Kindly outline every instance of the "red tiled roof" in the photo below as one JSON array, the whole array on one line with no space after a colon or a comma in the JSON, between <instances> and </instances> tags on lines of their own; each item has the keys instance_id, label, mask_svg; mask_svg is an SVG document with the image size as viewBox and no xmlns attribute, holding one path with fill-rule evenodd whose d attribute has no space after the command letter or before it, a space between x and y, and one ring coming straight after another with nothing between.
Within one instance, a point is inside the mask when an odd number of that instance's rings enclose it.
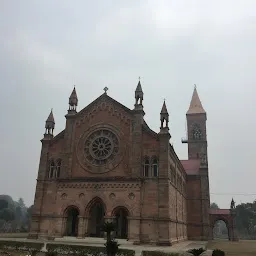
<instances>
[{"instance_id":1,"label":"red tiled roof","mask_svg":"<svg viewBox=\"0 0 256 256\"><path fill-rule=\"evenodd\" d=\"M181 160L181 165L182 163L183 167L188 175L193 175L198 174L200 166L200 160L198 159L192 159L190 160Z\"/></svg>"},{"instance_id":2,"label":"red tiled roof","mask_svg":"<svg viewBox=\"0 0 256 256\"><path fill-rule=\"evenodd\" d=\"M228 209L210 209L210 214L217 215L229 215L230 214L230 210Z\"/></svg>"}]
</instances>

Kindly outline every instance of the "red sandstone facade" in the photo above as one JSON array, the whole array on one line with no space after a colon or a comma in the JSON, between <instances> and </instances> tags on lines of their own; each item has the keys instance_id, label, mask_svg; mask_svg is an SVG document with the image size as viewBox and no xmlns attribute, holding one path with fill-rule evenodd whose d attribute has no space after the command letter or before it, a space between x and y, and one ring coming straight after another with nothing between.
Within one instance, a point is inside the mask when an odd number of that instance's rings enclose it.
<instances>
[{"instance_id":1,"label":"red sandstone facade","mask_svg":"<svg viewBox=\"0 0 256 256\"><path fill-rule=\"evenodd\" d=\"M79 112L75 111L78 103L75 87L70 97L65 129L54 137L53 131L55 123L51 112L46 122L46 131L43 139L34 204L30 234L30 238L49 238L68 236L84 237L88 236L103 237L101 229L103 221L115 221L117 225L116 237L126 238L137 243L151 243L161 245L169 245L186 239L201 240L208 240L211 236L215 217L210 217L210 203L207 152L206 121L206 113L203 108L195 87L187 116L187 138L182 142L188 144L188 160L180 160L169 142L171 136L168 127L169 117L165 102L160 113L161 127L158 133L151 130L144 120L143 92L139 81L135 94L135 104L133 110L127 108L107 95L107 91Z\"/></svg>"}]
</instances>

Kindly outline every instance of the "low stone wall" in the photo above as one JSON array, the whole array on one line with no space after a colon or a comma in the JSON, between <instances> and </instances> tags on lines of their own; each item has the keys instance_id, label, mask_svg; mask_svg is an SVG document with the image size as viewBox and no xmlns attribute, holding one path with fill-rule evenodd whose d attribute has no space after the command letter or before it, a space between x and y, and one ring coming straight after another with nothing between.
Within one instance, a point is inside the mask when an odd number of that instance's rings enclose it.
<instances>
[{"instance_id":1,"label":"low stone wall","mask_svg":"<svg viewBox=\"0 0 256 256\"><path fill-rule=\"evenodd\" d=\"M0 238L27 238L28 234L29 233L0 233Z\"/></svg>"}]
</instances>

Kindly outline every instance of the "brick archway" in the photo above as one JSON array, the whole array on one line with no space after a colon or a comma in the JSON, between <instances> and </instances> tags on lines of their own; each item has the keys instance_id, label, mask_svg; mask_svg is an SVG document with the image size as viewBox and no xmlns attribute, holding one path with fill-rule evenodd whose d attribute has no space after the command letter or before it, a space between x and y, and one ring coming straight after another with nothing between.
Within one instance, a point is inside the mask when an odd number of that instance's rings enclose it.
<instances>
[{"instance_id":1,"label":"brick archway","mask_svg":"<svg viewBox=\"0 0 256 256\"><path fill-rule=\"evenodd\" d=\"M220 220L224 221L228 230L228 236L230 241L236 241L238 240L236 232L235 223L235 214L228 209L211 209L210 212L210 240L213 240L213 229L216 222Z\"/></svg>"}]
</instances>

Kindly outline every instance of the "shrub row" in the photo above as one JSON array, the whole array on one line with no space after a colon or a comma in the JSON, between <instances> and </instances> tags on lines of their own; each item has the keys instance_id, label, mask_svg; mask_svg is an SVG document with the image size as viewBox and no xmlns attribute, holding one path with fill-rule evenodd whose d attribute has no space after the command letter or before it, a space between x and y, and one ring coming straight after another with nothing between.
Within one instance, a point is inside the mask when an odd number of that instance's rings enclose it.
<instances>
[{"instance_id":1,"label":"shrub row","mask_svg":"<svg viewBox=\"0 0 256 256\"><path fill-rule=\"evenodd\" d=\"M142 251L142 256L178 256L181 254L177 253L168 253L160 251ZM187 251L190 253L195 256L201 255L205 250L202 248L198 248L200 249L194 249ZM225 252L221 250L217 249L216 249L214 250L213 251L212 256L225 256Z\"/></svg>"},{"instance_id":2,"label":"shrub row","mask_svg":"<svg viewBox=\"0 0 256 256\"><path fill-rule=\"evenodd\" d=\"M159 251L142 251L142 256L180 256L180 254L178 253L170 253Z\"/></svg>"},{"instance_id":3,"label":"shrub row","mask_svg":"<svg viewBox=\"0 0 256 256\"><path fill-rule=\"evenodd\" d=\"M10 249L26 251L40 251L44 245L44 243L37 242L13 241L4 240L0 240L0 249Z\"/></svg>"},{"instance_id":4,"label":"shrub row","mask_svg":"<svg viewBox=\"0 0 256 256\"><path fill-rule=\"evenodd\" d=\"M64 254L70 255L73 254L85 255L102 256L106 254L106 248L104 247L85 246L81 245L75 245L48 243L46 246L48 252L51 253L55 253L63 255ZM135 251L133 250L123 249L119 249L117 253L117 255L122 256L135 256Z\"/></svg>"}]
</instances>

